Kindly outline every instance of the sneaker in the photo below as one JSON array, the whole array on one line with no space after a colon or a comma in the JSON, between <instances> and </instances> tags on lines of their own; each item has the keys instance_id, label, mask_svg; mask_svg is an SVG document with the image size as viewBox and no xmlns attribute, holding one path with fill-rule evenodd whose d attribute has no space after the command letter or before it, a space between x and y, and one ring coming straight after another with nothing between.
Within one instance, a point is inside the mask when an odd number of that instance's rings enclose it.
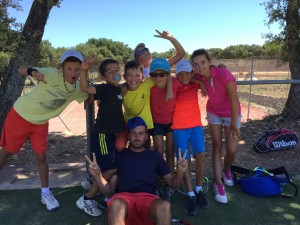
<instances>
[{"instance_id":1,"label":"sneaker","mask_svg":"<svg viewBox=\"0 0 300 225\"><path fill-rule=\"evenodd\" d=\"M185 206L185 212L189 215L191 216L195 216L197 214L196 203L196 196L188 196L188 199Z\"/></svg>"},{"instance_id":2,"label":"sneaker","mask_svg":"<svg viewBox=\"0 0 300 225\"><path fill-rule=\"evenodd\" d=\"M224 204L228 202L227 196L225 192L224 185L222 184L215 184L214 186L215 200L220 203L224 203Z\"/></svg>"},{"instance_id":3,"label":"sneaker","mask_svg":"<svg viewBox=\"0 0 300 225\"><path fill-rule=\"evenodd\" d=\"M196 193L195 189L194 188L194 192L196 196L198 206L202 208L208 208L209 206L208 200L207 199L205 195L205 193L203 193L200 189L199 193Z\"/></svg>"},{"instance_id":4,"label":"sneaker","mask_svg":"<svg viewBox=\"0 0 300 225\"><path fill-rule=\"evenodd\" d=\"M84 181L81 182L82 189L83 188L86 190L88 190L92 187L93 183L88 176Z\"/></svg>"},{"instance_id":5,"label":"sneaker","mask_svg":"<svg viewBox=\"0 0 300 225\"><path fill-rule=\"evenodd\" d=\"M103 200L102 199L102 203L101 201L98 205L100 209L107 210L108 206L107 205L107 201Z\"/></svg>"},{"instance_id":6,"label":"sneaker","mask_svg":"<svg viewBox=\"0 0 300 225\"><path fill-rule=\"evenodd\" d=\"M84 196L81 196L76 202L76 204L78 208L83 210L86 213L92 216L99 216L103 213L102 212L99 207L97 202L96 201L91 199L89 200L84 200Z\"/></svg>"},{"instance_id":7,"label":"sneaker","mask_svg":"<svg viewBox=\"0 0 300 225\"><path fill-rule=\"evenodd\" d=\"M161 195L160 195L162 199L167 200L165 201L171 202L172 196L174 192L174 190L173 190L169 187L164 187L166 188L162 188L161 191Z\"/></svg>"},{"instance_id":8,"label":"sneaker","mask_svg":"<svg viewBox=\"0 0 300 225\"><path fill-rule=\"evenodd\" d=\"M54 197L52 192L47 192L49 193L41 193L41 202L46 205L46 208L51 211L59 208L60 206L59 202L54 198L56 197Z\"/></svg>"},{"instance_id":9,"label":"sneaker","mask_svg":"<svg viewBox=\"0 0 300 225\"><path fill-rule=\"evenodd\" d=\"M231 172L229 171L225 171L227 172L222 172L222 177L224 181L224 184L227 186L234 186L234 182L232 178Z\"/></svg>"}]
</instances>

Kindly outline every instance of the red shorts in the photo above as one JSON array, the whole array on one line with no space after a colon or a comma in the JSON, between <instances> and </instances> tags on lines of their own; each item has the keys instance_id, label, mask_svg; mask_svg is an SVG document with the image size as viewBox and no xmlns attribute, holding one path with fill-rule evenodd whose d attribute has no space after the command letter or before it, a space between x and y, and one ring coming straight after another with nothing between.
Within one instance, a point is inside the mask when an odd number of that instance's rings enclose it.
<instances>
[{"instance_id":1,"label":"red shorts","mask_svg":"<svg viewBox=\"0 0 300 225\"><path fill-rule=\"evenodd\" d=\"M27 138L29 138L33 151L39 154L45 153L47 148L48 128L48 123L40 125L33 124L29 122L23 118L12 108L8 114L3 127L1 136L0 145L6 151L10 153L15 154L19 152Z\"/></svg>"},{"instance_id":2,"label":"red shorts","mask_svg":"<svg viewBox=\"0 0 300 225\"><path fill-rule=\"evenodd\" d=\"M115 199L119 198L124 200L127 204L128 208L127 209L128 214L126 219L125 220L125 224L128 225L154 225L154 223L150 220L149 215L149 208L153 201L159 198L158 196L151 194L142 192L140 193L133 193L123 192L121 193L115 194L108 202L108 209L110 206L111 202ZM109 214L108 216L109 219ZM109 209L108 212L109 213Z\"/></svg>"}]
</instances>

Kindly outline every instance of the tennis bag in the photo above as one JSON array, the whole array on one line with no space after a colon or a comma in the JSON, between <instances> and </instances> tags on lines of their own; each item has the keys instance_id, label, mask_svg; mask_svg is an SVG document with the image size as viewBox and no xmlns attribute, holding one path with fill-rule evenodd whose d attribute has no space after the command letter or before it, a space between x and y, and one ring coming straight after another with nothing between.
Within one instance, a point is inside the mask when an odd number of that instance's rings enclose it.
<instances>
[{"instance_id":1,"label":"tennis bag","mask_svg":"<svg viewBox=\"0 0 300 225\"><path fill-rule=\"evenodd\" d=\"M253 148L256 152L261 153L280 150L284 149L293 148L299 143L299 139L297 133L292 130L284 128L276 128L278 129L273 129L266 132L253 144Z\"/></svg>"},{"instance_id":2,"label":"tennis bag","mask_svg":"<svg viewBox=\"0 0 300 225\"><path fill-rule=\"evenodd\" d=\"M231 166L231 170L235 184L239 184L242 190L246 193L253 196L260 197L266 197L277 196L288 197L292 198L297 196L298 190L297 185L293 183L285 167L279 167L274 169L266 170L260 167L256 167L254 170L250 170L237 166ZM283 194L283 185L290 184L295 190L293 195L289 195Z\"/></svg>"}]
</instances>

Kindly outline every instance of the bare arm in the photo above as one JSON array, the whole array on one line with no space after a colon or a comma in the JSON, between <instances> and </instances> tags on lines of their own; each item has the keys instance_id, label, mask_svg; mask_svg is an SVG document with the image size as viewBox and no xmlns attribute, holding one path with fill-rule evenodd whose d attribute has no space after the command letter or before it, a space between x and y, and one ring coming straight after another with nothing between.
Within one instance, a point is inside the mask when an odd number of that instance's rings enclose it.
<instances>
[{"instance_id":1,"label":"bare arm","mask_svg":"<svg viewBox=\"0 0 300 225\"><path fill-rule=\"evenodd\" d=\"M95 94L96 94L96 88L88 83L88 71L90 66L94 61L96 56L92 55L82 62L82 64L80 76L80 87L81 91L85 92L92 95Z\"/></svg>"},{"instance_id":2,"label":"bare arm","mask_svg":"<svg viewBox=\"0 0 300 225\"><path fill-rule=\"evenodd\" d=\"M89 165L88 169L91 175L93 175L100 189L104 196L112 196L115 190L116 185L117 181L117 177L115 174L109 181L108 183L104 178L103 178L100 167L98 166L96 158L95 153L93 153L93 161L91 161L89 157L86 155L85 154L85 159L88 161Z\"/></svg>"},{"instance_id":3,"label":"bare arm","mask_svg":"<svg viewBox=\"0 0 300 225\"><path fill-rule=\"evenodd\" d=\"M169 57L168 61L170 65L171 66L175 64L182 59L185 55L185 51L181 44L180 44L174 36L167 31L160 32L157 30L155 31L159 34L154 36L156 37L163 38L169 40L173 45L176 50L176 54L170 58Z\"/></svg>"},{"instance_id":4,"label":"bare arm","mask_svg":"<svg viewBox=\"0 0 300 225\"><path fill-rule=\"evenodd\" d=\"M241 138L239 128L237 127L238 115L238 110L239 100L236 88L235 89L234 81L231 81L226 87L227 92L230 98L231 104L231 127L230 125L231 130L231 134L233 138L237 138L235 137Z\"/></svg>"},{"instance_id":5,"label":"bare arm","mask_svg":"<svg viewBox=\"0 0 300 225\"><path fill-rule=\"evenodd\" d=\"M167 83L167 90L166 97L166 101L168 101L174 98L173 87L173 80L171 75L169 75Z\"/></svg>"},{"instance_id":6,"label":"bare arm","mask_svg":"<svg viewBox=\"0 0 300 225\"><path fill-rule=\"evenodd\" d=\"M34 77L38 82L43 81L41 82L47 83L45 79L44 80L44 75L35 69L34 68L31 72L31 75L30 76ZM28 69L28 67L19 67L18 69L18 73L21 74L21 75L26 77L30 75L27 73Z\"/></svg>"},{"instance_id":7,"label":"bare arm","mask_svg":"<svg viewBox=\"0 0 300 225\"><path fill-rule=\"evenodd\" d=\"M188 166L188 163L186 159L187 149L184 153L183 158L181 155L181 149L178 149L178 154L177 171L175 175L170 173L169 173L163 177L167 183L172 189L176 189L181 185L182 181L183 178Z\"/></svg>"}]
</instances>

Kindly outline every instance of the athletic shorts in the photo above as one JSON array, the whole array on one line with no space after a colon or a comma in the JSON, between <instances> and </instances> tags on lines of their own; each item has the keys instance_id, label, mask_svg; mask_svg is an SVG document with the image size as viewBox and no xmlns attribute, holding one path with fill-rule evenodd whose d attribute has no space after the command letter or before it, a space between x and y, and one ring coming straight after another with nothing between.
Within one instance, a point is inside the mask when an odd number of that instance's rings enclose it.
<instances>
[{"instance_id":1,"label":"athletic shorts","mask_svg":"<svg viewBox=\"0 0 300 225\"><path fill-rule=\"evenodd\" d=\"M127 204L127 216L125 219L125 224L128 225L154 225L154 223L150 220L149 215L149 209L154 200L158 199L159 197L155 195L149 193L139 192L141 193L137 193L121 192L123 193L118 193L113 196L108 202L108 213L110 212L109 208L111 204L112 201L119 198L124 200ZM108 217L109 219L109 214Z\"/></svg>"},{"instance_id":2,"label":"athletic shorts","mask_svg":"<svg viewBox=\"0 0 300 225\"><path fill-rule=\"evenodd\" d=\"M208 122L208 123L213 124L220 124L226 126L230 126L231 122L231 117L221 117L211 113L207 112L207 116L206 118ZM240 128L241 126L241 117L243 116L239 115L238 116L237 127Z\"/></svg>"},{"instance_id":3,"label":"athletic shorts","mask_svg":"<svg viewBox=\"0 0 300 225\"><path fill-rule=\"evenodd\" d=\"M116 169L116 157L115 153L116 149L115 147L116 137L114 133L110 133L108 134L104 133L100 133L93 131L92 130L91 137L91 149L92 153L95 153L98 165L100 166L101 170L105 171L109 170Z\"/></svg>"},{"instance_id":4,"label":"athletic shorts","mask_svg":"<svg viewBox=\"0 0 300 225\"><path fill-rule=\"evenodd\" d=\"M152 130L152 134L150 134L154 136L157 135L161 135L165 136L167 133L172 132L171 127L172 123L166 124L154 123L154 128Z\"/></svg>"},{"instance_id":5,"label":"athletic shorts","mask_svg":"<svg viewBox=\"0 0 300 225\"><path fill-rule=\"evenodd\" d=\"M39 125L30 123L19 115L12 107L7 116L3 127L1 136L0 145L6 151L12 154L18 153L23 146L24 142L29 138L33 151L39 154L45 153L47 149L48 137L48 123L43 124Z\"/></svg>"},{"instance_id":6,"label":"athletic shorts","mask_svg":"<svg viewBox=\"0 0 300 225\"><path fill-rule=\"evenodd\" d=\"M205 151L204 138L203 129L201 126L197 126L193 128L183 129L179 129L173 130L173 139L175 146L175 151L177 159L178 159L178 150L180 147L182 156L183 156L184 153L187 148L188 150L188 154L187 152L186 159L187 159L191 158L191 154L190 145L192 146L194 159L195 158L197 153L203 152Z\"/></svg>"}]
</instances>

